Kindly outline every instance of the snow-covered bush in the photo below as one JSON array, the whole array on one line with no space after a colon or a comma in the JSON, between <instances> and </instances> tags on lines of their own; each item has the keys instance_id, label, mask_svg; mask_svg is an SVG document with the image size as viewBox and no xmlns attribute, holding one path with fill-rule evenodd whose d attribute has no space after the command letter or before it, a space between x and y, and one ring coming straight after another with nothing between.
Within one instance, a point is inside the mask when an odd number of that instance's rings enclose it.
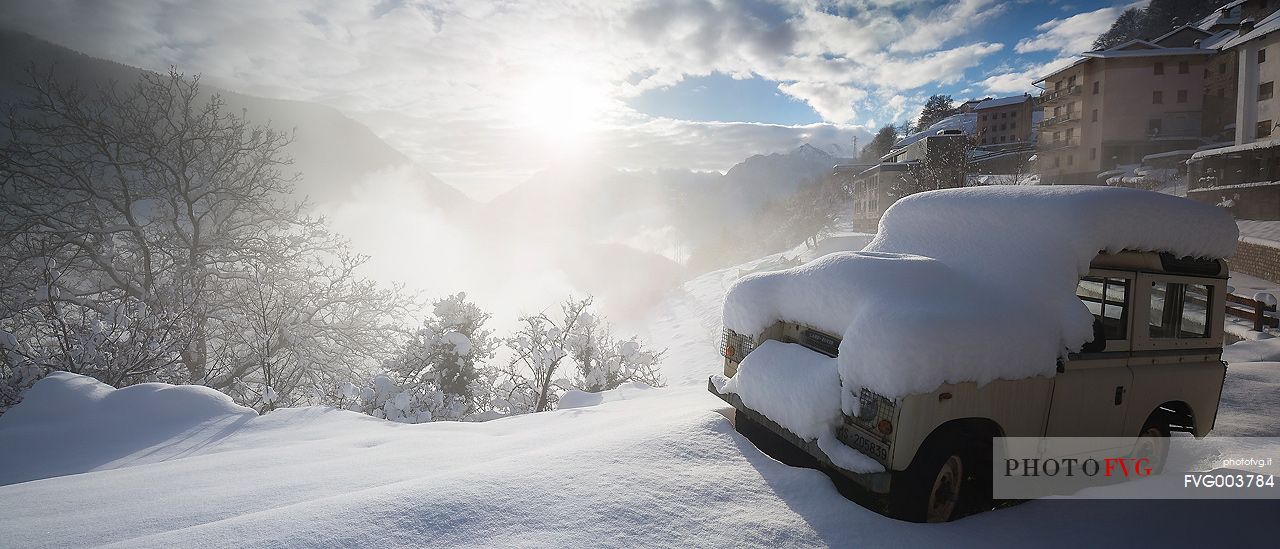
<instances>
[{"instance_id":1,"label":"snow-covered bush","mask_svg":"<svg viewBox=\"0 0 1280 549\"><path fill-rule=\"evenodd\" d=\"M437 301L433 304L433 313L411 337L397 356L387 362L386 368L396 379L398 384L411 389L415 394L429 395L429 402L441 401L430 408L435 418L457 420L488 410L492 387L493 374L487 368L486 362L493 358L499 342L483 325L491 316L466 299L466 293L459 293Z\"/></svg>"},{"instance_id":2,"label":"snow-covered bush","mask_svg":"<svg viewBox=\"0 0 1280 549\"><path fill-rule=\"evenodd\" d=\"M628 381L639 381L651 386L660 386L664 384L657 370L665 351L655 352L645 349L636 338L618 342L612 337L608 323L599 319L589 311L593 298L577 299L570 297L561 305L561 314L557 320L544 313L521 318L522 328L505 342L513 354L513 358L503 369L493 402L494 409L500 413L515 414L552 410L565 390L576 389L593 392L615 388Z\"/></svg>"}]
</instances>

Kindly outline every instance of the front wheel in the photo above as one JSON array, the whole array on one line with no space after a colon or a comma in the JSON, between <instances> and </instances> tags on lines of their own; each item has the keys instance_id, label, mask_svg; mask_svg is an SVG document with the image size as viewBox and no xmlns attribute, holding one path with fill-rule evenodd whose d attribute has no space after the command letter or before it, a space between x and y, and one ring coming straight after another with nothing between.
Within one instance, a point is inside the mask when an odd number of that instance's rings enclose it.
<instances>
[{"instance_id":1,"label":"front wheel","mask_svg":"<svg viewBox=\"0 0 1280 549\"><path fill-rule=\"evenodd\" d=\"M962 499L967 497L972 489L972 483L966 481L966 474L979 472L972 470L975 462L971 452L965 452L960 440L955 435L945 435L929 441L921 449L909 467L894 476L889 497L890 516L912 522L945 522L956 518Z\"/></svg>"}]
</instances>

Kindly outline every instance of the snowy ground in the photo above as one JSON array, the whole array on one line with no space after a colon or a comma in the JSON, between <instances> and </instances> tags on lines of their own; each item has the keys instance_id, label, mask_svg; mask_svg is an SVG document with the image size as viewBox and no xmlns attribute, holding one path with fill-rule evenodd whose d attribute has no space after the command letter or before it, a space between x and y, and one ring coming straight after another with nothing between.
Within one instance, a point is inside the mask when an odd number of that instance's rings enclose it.
<instances>
[{"instance_id":1,"label":"snowy ground","mask_svg":"<svg viewBox=\"0 0 1280 549\"><path fill-rule=\"evenodd\" d=\"M737 268L710 273L690 282L668 300L646 334L657 344L671 347L666 373L672 387L661 389L623 388L602 396L574 395L568 409L477 424L439 423L404 425L322 407L284 410L258 417L203 389L144 386L115 391L70 375L39 383L27 401L0 419L0 547L144 546L488 546L627 547L1016 545L1020 546L1169 545L1259 543L1280 509L1276 501L1035 501L941 525L910 524L887 519L842 498L820 472L788 467L768 458L732 430L724 403L705 392L705 378L721 368L716 348L722 293L737 275ZM1215 435L1280 435L1280 363L1234 363L1229 369ZM1227 355L1235 361L1280 360L1280 339L1241 343Z\"/></svg>"}]
</instances>

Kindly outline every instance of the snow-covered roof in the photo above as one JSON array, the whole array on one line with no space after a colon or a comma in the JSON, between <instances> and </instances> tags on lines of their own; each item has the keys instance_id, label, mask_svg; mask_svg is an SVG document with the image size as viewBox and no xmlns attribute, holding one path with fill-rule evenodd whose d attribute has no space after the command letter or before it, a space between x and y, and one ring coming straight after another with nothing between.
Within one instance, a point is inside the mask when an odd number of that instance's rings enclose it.
<instances>
[{"instance_id":1,"label":"snow-covered roof","mask_svg":"<svg viewBox=\"0 0 1280 549\"><path fill-rule=\"evenodd\" d=\"M969 135L976 133L977 117L976 113L961 113L944 118L936 122L924 130L908 135L894 144L891 152L886 157L892 156L898 151L924 138L935 135L940 131L958 129Z\"/></svg>"},{"instance_id":2,"label":"snow-covered roof","mask_svg":"<svg viewBox=\"0 0 1280 549\"><path fill-rule=\"evenodd\" d=\"M891 398L934 390L943 383L978 382L1053 374L1057 359L1093 338L1092 316L1075 294L1077 283L1099 251L1160 251L1182 256L1222 258L1233 254L1239 232L1228 212L1210 205L1149 191L1099 186L997 186L940 190L911 195L893 204L883 216L876 238L862 251L831 254L790 270L746 276L727 291L723 313L724 326L739 333L757 334L777 321L800 322L843 337L837 360L843 387L854 392L863 386Z\"/></svg>"},{"instance_id":3,"label":"snow-covered roof","mask_svg":"<svg viewBox=\"0 0 1280 549\"><path fill-rule=\"evenodd\" d=\"M1198 160L1215 156L1245 151L1265 149L1280 146L1280 139L1269 139L1238 145L1202 150L1196 152L1191 156L1190 160Z\"/></svg>"},{"instance_id":4,"label":"snow-covered roof","mask_svg":"<svg viewBox=\"0 0 1280 549\"><path fill-rule=\"evenodd\" d=\"M1259 181L1257 182L1251 182L1227 185L1194 188L1189 190L1189 192L1226 191L1260 187L1266 187L1280 185L1280 181Z\"/></svg>"},{"instance_id":5,"label":"snow-covered roof","mask_svg":"<svg viewBox=\"0 0 1280 549\"><path fill-rule=\"evenodd\" d=\"M1143 162L1160 159L1180 157L1189 157L1196 153L1197 149L1185 150L1177 150L1153 154L1147 155L1142 158Z\"/></svg>"},{"instance_id":6,"label":"snow-covered roof","mask_svg":"<svg viewBox=\"0 0 1280 549\"><path fill-rule=\"evenodd\" d=\"M1236 24L1240 22L1241 6L1248 0L1235 0L1220 7L1196 23L1195 26L1204 29L1220 24L1227 25ZM1225 16L1224 11L1227 13Z\"/></svg>"},{"instance_id":7,"label":"snow-covered roof","mask_svg":"<svg viewBox=\"0 0 1280 549\"><path fill-rule=\"evenodd\" d=\"M1198 33L1204 36L1210 36L1214 34L1207 30L1190 25L1182 25L1184 26L1177 27L1158 37L1150 41L1153 43L1158 44L1164 40L1181 32L1187 30Z\"/></svg>"},{"instance_id":8,"label":"snow-covered roof","mask_svg":"<svg viewBox=\"0 0 1280 549\"><path fill-rule=\"evenodd\" d=\"M1080 55L1089 58L1119 58L1165 56L1206 55L1217 53L1215 50L1191 47L1184 47L1166 48L1157 46L1149 50L1145 48L1139 49L1105 50L1085 52Z\"/></svg>"},{"instance_id":9,"label":"snow-covered roof","mask_svg":"<svg viewBox=\"0 0 1280 549\"><path fill-rule=\"evenodd\" d=\"M1026 95L1012 96L985 100L978 103L973 110L982 110L996 108L1023 103L1030 98Z\"/></svg>"},{"instance_id":10,"label":"snow-covered roof","mask_svg":"<svg viewBox=\"0 0 1280 549\"><path fill-rule=\"evenodd\" d=\"M1219 45L1218 48L1223 50L1232 48L1247 42L1264 36L1280 29L1280 10L1270 14L1256 24L1253 30L1235 37Z\"/></svg>"}]
</instances>

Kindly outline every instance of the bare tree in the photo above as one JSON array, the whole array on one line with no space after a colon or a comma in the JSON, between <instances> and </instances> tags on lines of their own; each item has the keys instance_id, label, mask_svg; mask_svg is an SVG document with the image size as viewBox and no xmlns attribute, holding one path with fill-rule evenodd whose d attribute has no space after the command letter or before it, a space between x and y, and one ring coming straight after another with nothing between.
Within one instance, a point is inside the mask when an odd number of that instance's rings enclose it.
<instances>
[{"instance_id":1,"label":"bare tree","mask_svg":"<svg viewBox=\"0 0 1280 549\"><path fill-rule=\"evenodd\" d=\"M291 162L284 152L292 135L247 122L244 116L227 112L220 97L200 94L198 77L143 72L136 83L123 88L113 83L87 94L32 68L27 85L29 99L9 106L2 126L7 139L0 151L0 271L11 274L0 280L0 328L33 345L30 359L45 368L89 374L116 385L155 380L203 384L232 393L243 401L270 406L329 367L349 368L377 360L388 338L397 336L390 320L403 312L399 291L380 289L354 275L363 258L348 253L345 242L328 231L322 220L306 214L306 204L288 200L295 177L283 172Z\"/></svg>"},{"instance_id":2,"label":"bare tree","mask_svg":"<svg viewBox=\"0 0 1280 549\"><path fill-rule=\"evenodd\" d=\"M970 175L977 171L970 159L976 144L971 136L939 136L928 138L927 151L923 158L909 164L907 172L903 178L891 186L891 193L898 198L925 191L966 186Z\"/></svg>"}]
</instances>

